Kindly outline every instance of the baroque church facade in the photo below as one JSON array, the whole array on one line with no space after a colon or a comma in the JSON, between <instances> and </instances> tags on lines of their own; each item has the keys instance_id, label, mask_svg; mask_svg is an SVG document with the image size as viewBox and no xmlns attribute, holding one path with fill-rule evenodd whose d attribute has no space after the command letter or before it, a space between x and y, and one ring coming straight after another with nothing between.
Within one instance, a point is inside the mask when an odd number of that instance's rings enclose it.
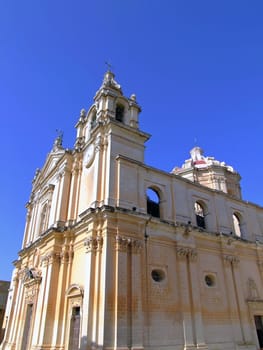
<instances>
[{"instance_id":1,"label":"baroque church facade","mask_svg":"<svg viewBox=\"0 0 263 350\"><path fill-rule=\"evenodd\" d=\"M0 350L75 350L79 349L136 350L188 350L197 349L252 350L263 348L263 209L257 205L241 200L240 175L230 166L205 155L200 147L195 147L181 168L175 168L169 173L147 166L144 161L145 143L151 136L139 129L140 108L134 95L125 97L112 72L108 71L94 98L94 103L87 112L83 109L76 125L77 137L72 150L62 148L62 137L58 137L42 169L37 171L33 180L32 192L27 207L27 215L23 243L13 273L4 327L5 333Z\"/></svg>"}]
</instances>

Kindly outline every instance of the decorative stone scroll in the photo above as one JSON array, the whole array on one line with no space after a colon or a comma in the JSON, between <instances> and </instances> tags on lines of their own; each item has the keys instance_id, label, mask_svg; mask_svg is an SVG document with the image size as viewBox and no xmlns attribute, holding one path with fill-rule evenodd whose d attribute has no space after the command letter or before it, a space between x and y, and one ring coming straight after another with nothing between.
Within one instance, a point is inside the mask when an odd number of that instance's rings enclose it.
<instances>
[{"instance_id":1,"label":"decorative stone scroll","mask_svg":"<svg viewBox=\"0 0 263 350\"><path fill-rule=\"evenodd\" d=\"M236 267L239 263L240 261L236 256L228 255L224 255L223 258L224 263L227 265L231 265Z\"/></svg>"},{"instance_id":2,"label":"decorative stone scroll","mask_svg":"<svg viewBox=\"0 0 263 350\"><path fill-rule=\"evenodd\" d=\"M99 236L95 237L89 237L84 241L84 245L86 248L87 252L101 252L103 244L103 237Z\"/></svg>"},{"instance_id":3,"label":"decorative stone scroll","mask_svg":"<svg viewBox=\"0 0 263 350\"><path fill-rule=\"evenodd\" d=\"M28 282L40 283L42 278L41 276L42 274L41 270L33 267L32 268L26 267L24 269L19 272L19 275L22 280L24 284L24 285L31 284Z\"/></svg>"},{"instance_id":4,"label":"decorative stone scroll","mask_svg":"<svg viewBox=\"0 0 263 350\"><path fill-rule=\"evenodd\" d=\"M83 148L85 144L85 137L81 136L83 137L78 137L76 140L74 147L77 152L80 152Z\"/></svg>"},{"instance_id":5,"label":"decorative stone scroll","mask_svg":"<svg viewBox=\"0 0 263 350\"><path fill-rule=\"evenodd\" d=\"M197 254L198 256L196 249L191 248L187 247L179 247L176 249L177 255L178 257L182 259L183 258L189 258L189 260L194 261L198 260L197 259Z\"/></svg>"},{"instance_id":6,"label":"decorative stone scroll","mask_svg":"<svg viewBox=\"0 0 263 350\"><path fill-rule=\"evenodd\" d=\"M25 289L25 303L30 304L34 303L37 297L38 292L40 283L41 283L42 278L42 274L41 270L33 267L32 268L26 267L25 268L19 271L19 277L24 285Z\"/></svg>"},{"instance_id":7,"label":"decorative stone scroll","mask_svg":"<svg viewBox=\"0 0 263 350\"><path fill-rule=\"evenodd\" d=\"M117 235L115 239L115 248L118 252L119 251L127 252L128 248L132 248L131 249L133 253L138 253L141 251L142 247L143 246L142 241L138 240L123 236Z\"/></svg>"}]
</instances>

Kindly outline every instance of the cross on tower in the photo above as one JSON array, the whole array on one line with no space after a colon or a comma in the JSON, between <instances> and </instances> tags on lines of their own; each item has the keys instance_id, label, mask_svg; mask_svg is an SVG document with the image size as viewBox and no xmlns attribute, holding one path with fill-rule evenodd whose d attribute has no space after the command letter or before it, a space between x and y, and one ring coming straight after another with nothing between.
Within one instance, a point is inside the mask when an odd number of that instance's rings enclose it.
<instances>
[{"instance_id":1,"label":"cross on tower","mask_svg":"<svg viewBox=\"0 0 263 350\"><path fill-rule=\"evenodd\" d=\"M112 69L112 65L107 61L105 61L105 65L107 66L108 71L111 71Z\"/></svg>"}]
</instances>

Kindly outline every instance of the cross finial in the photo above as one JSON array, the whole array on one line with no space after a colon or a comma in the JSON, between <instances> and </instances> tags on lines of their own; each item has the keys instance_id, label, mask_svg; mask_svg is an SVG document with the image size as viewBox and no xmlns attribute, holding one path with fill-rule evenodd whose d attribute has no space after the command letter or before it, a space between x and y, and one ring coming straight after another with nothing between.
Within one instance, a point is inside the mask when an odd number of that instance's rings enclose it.
<instances>
[{"instance_id":1,"label":"cross finial","mask_svg":"<svg viewBox=\"0 0 263 350\"><path fill-rule=\"evenodd\" d=\"M111 71L112 69L112 65L107 61L105 61L105 65L107 66L108 71Z\"/></svg>"},{"instance_id":2,"label":"cross finial","mask_svg":"<svg viewBox=\"0 0 263 350\"><path fill-rule=\"evenodd\" d=\"M63 131L58 129L56 129L57 137L55 141L55 144L58 146L62 146L63 138Z\"/></svg>"},{"instance_id":3,"label":"cross finial","mask_svg":"<svg viewBox=\"0 0 263 350\"><path fill-rule=\"evenodd\" d=\"M197 146L197 137L194 137L194 145Z\"/></svg>"}]
</instances>

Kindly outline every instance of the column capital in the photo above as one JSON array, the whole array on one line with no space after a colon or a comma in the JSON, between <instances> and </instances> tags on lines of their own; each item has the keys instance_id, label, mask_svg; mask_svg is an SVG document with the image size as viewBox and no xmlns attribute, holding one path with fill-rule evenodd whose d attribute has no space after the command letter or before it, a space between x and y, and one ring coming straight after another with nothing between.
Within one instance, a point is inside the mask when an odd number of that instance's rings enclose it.
<instances>
[{"instance_id":1,"label":"column capital","mask_svg":"<svg viewBox=\"0 0 263 350\"><path fill-rule=\"evenodd\" d=\"M235 257L237 256L229 255L223 255L223 260L225 265L229 265L229 266L231 265L235 267L238 266L239 262L240 262L239 258Z\"/></svg>"},{"instance_id":2,"label":"column capital","mask_svg":"<svg viewBox=\"0 0 263 350\"><path fill-rule=\"evenodd\" d=\"M140 252L143 246L143 244L141 240L134 239L129 237L117 235L115 238L115 248L118 252L119 251L127 252L129 247L131 249L132 253L136 254Z\"/></svg>"},{"instance_id":3,"label":"column capital","mask_svg":"<svg viewBox=\"0 0 263 350\"><path fill-rule=\"evenodd\" d=\"M95 237L89 237L84 241L84 245L86 248L86 252L91 252L95 253L97 252L101 252L103 244L103 237L99 236Z\"/></svg>"},{"instance_id":4,"label":"column capital","mask_svg":"<svg viewBox=\"0 0 263 350\"><path fill-rule=\"evenodd\" d=\"M118 235L115 238L115 248L117 251L121 251L126 252L131 243L131 239L127 237Z\"/></svg>"},{"instance_id":5,"label":"column capital","mask_svg":"<svg viewBox=\"0 0 263 350\"><path fill-rule=\"evenodd\" d=\"M132 240L131 244L132 252L135 254L140 253L141 249L142 251L143 246L143 242L140 240Z\"/></svg>"},{"instance_id":6,"label":"column capital","mask_svg":"<svg viewBox=\"0 0 263 350\"><path fill-rule=\"evenodd\" d=\"M60 253L53 251L49 252L46 255L42 256L41 261L41 265L45 266L51 264L55 262L59 262L60 260Z\"/></svg>"},{"instance_id":7,"label":"column capital","mask_svg":"<svg viewBox=\"0 0 263 350\"><path fill-rule=\"evenodd\" d=\"M178 247L177 246L176 251L178 258L183 259L189 258L190 261L195 262L197 259L198 254L196 250L196 249L188 247Z\"/></svg>"}]
</instances>

